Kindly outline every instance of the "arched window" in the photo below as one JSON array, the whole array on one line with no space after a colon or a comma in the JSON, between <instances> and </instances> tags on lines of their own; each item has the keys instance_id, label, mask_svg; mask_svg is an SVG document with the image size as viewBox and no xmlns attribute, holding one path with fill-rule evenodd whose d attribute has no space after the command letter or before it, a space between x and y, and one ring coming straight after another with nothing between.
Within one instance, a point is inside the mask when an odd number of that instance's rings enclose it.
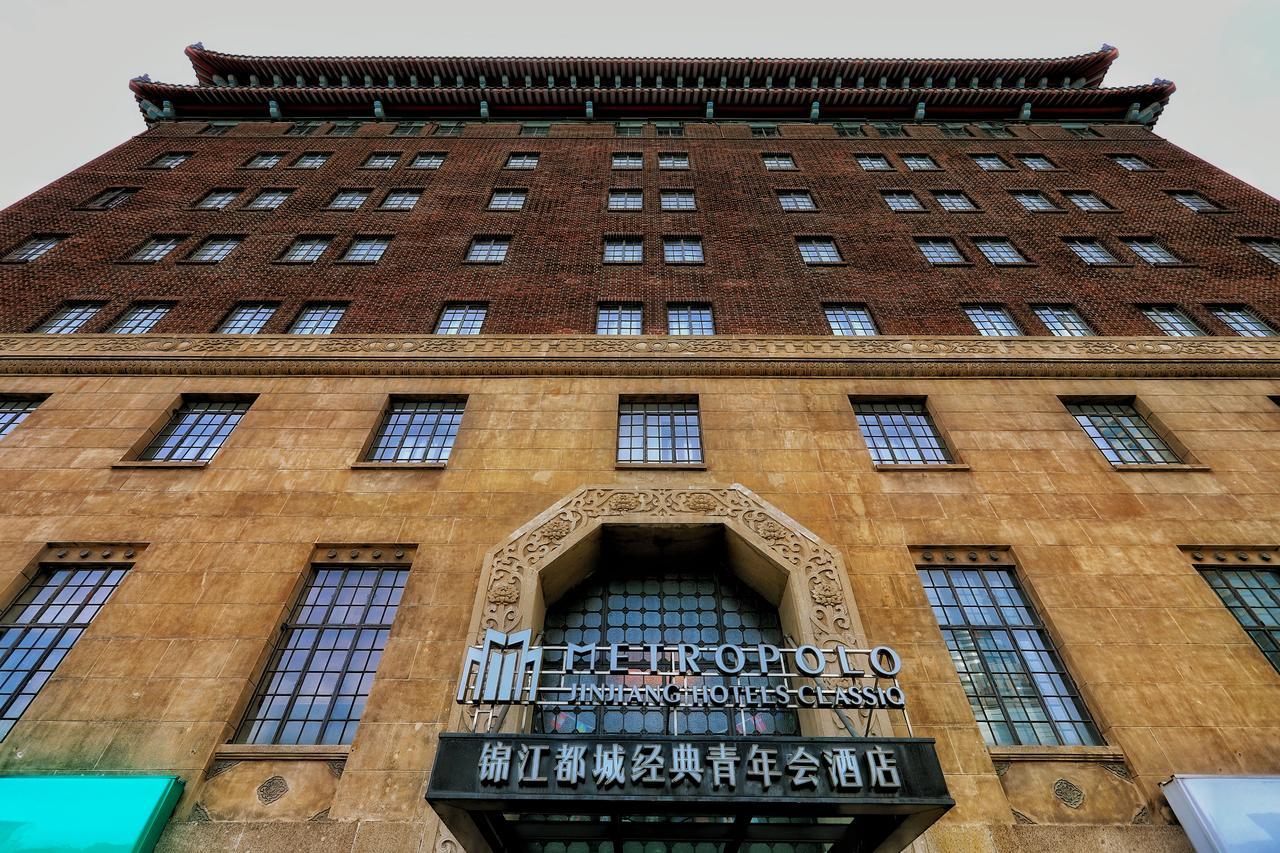
<instances>
[{"instance_id":1,"label":"arched window","mask_svg":"<svg viewBox=\"0 0 1280 853\"><path fill-rule=\"evenodd\" d=\"M599 572L572 590L547 610L542 641L548 668L559 668L564 652L554 647L570 644L627 644L635 647L636 674L581 675L544 677L544 685L568 686L568 678L587 684L657 685L673 680L688 685L767 685L781 680L756 676L648 674L648 653L640 647L689 643L705 647L726 644L752 646L763 643L787 647L776 609L726 570L635 573ZM766 711L748 709L684 710L677 708L625 708L603 707L537 713L533 730L548 733L713 734L798 734L798 718L794 710ZM715 671L710 653L703 653L698 660L704 671ZM601 652L596 671L607 671ZM668 672L674 655L664 655Z\"/></svg>"}]
</instances>

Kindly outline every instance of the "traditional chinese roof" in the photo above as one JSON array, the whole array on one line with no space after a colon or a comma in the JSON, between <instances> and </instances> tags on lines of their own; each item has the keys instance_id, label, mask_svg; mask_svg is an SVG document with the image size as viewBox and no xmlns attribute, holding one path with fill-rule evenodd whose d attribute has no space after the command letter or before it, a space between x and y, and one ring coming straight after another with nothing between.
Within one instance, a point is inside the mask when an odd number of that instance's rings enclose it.
<instances>
[{"instance_id":1,"label":"traditional chinese roof","mask_svg":"<svg viewBox=\"0 0 1280 853\"><path fill-rule=\"evenodd\" d=\"M197 85L168 84L135 77L130 86L148 118L197 118L448 117L587 117L626 117L696 116L810 118L816 109L823 118L858 117L913 118L922 105L930 119L1010 119L1029 115L1037 119L1123 120L1145 110L1145 120L1153 120L1175 89L1172 83L1161 80L1145 85L1104 89L1102 81L1119 51L1110 46L1079 56L1045 59L866 59L482 57L289 57L232 55L211 51L198 44L186 48L197 76Z\"/></svg>"}]
</instances>

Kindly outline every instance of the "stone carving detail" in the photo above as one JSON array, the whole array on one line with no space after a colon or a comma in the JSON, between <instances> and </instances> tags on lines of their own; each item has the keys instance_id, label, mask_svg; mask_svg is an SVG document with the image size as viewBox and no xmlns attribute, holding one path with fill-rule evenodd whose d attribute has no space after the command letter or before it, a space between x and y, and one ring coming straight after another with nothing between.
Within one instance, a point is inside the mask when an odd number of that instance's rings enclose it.
<instances>
[{"instance_id":1,"label":"stone carving detail","mask_svg":"<svg viewBox=\"0 0 1280 853\"><path fill-rule=\"evenodd\" d=\"M759 546L785 567L798 574L814 605L810 620L815 643L852 643L855 622L848 605L846 583L836 553L741 485L725 487L652 488L585 487L554 506L488 557L486 565L485 601L479 629L513 630L521 623L520 602L523 586L558 555L562 542L573 535L616 516L643 514L660 521L678 521L683 517L700 518L712 513L743 535L757 537Z\"/></svg>"},{"instance_id":2,"label":"stone carving detail","mask_svg":"<svg viewBox=\"0 0 1280 853\"><path fill-rule=\"evenodd\" d=\"M465 340L431 336L341 336L95 335L11 335L0 338L0 371L30 373L228 373L442 374L453 371L476 375L490 370L510 373L512 360L532 362L539 373L577 375L628 372L685 374L705 372L713 361L716 372L743 375L984 375L1276 375L1280 365L1280 342L1238 338L975 338L881 337L858 339L824 337L755 337L751 336L610 340L593 336L475 336ZM786 359L797 359L797 364L779 366Z\"/></svg>"},{"instance_id":3,"label":"stone carving detail","mask_svg":"<svg viewBox=\"0 0 1280 853\"><path fill-rule=\"evenodd\" d=\"M436 848L436 853L462 853L461 849L457 842L451 838L441 838Z\"/></svg>"},{"instance_id":4,"label":"stone carving detail","mask_svg":"<svg viewBox=\"0 0 1280 853\"><path fill-rule=\"evenodd\" d=\"M211 779L225 772L241 762L238 760L229 760L223 759L214 761L205 772L205 780Z\"/></svg>"},{"instance_id":5,"label":"stone carving detail","mask_svg":"<svg viewBox=\"0 0 1280 853\"><path fill-rule=\"evenodd\" d=\"M1131 821L1131 824L1136 825L1141 825L1148 826L1153 824L1148 811L1148 808L1144 805L1135 813Z\"/></svg>"},{"instance_id":6,"label":"stone carving detail","mask_svg":"<svg viewBox=\"0 0 1280 853\"><path fill-rule=\"evenodd\" d=\"M310 817L307 822L321 822L329 820L330 809L327 808Z\"/></svg>"},{"instance_id":7,"label":"stone carving detail","mask_svg":"<svg viewBox=\"0 0 1280 853\"><path fill-rule=\"evenodd\" d=\"M284 777L277 775L269 778L258 787L256 792L258 800L265 805L272 804L282 798L290 789Z\"/></svg>"},{"instance_id":8,"label":"stone carving detail","mask_svg":"<svg viewBox=\"0 0 1280 853\"><path fill-rule=\"evenodd\" d=\"M992 763L997 776L999 777L1003 777L1011 767L1011 762L1007 761L998 761Z\"/></svg>"},{"instance_id":9,"label":"stone carving detail","mask_svg":"<svg viewBox=\"0 0 1280 853\"><path fill-rule=\"evenodd\" d=\"M1052 789L1055 797L1072 809L1078 809L1084 801L1085 793L1079 786L1064 778L1060 778L1054 784Z\"/></svg>"},{"instance_id":10,"label":"stone carving detail","mask_svg":"<svg viewBox=\"0 0 1280 853\"><path fill-rule=\"evenodd\" d=\"M207 823L213 821L206 807L200 802L196 802L193 806L189 818L190 822L203 823Z\"/></svg>"},{"instance_id":11,"label":"stone carving detail","mask_svg":"<svg viewBox=\"0 0 1280 853\"><path fill-rule=\"evenodd\" d=\"M1023 813L1015 809L1011 809L1016 824L1029 825L1034 825L1038 823Z\"/></svg>"},{"instance_id":12,"label":"stone carving detail","mask_svg":"<svg viewBox=\"0 0 1280 853\"><path fill-rule=\"evenodd\" d=\"M1117 762L1107 762L1100 765L1107 771L1119 778L1127 782L1132 782L1132 775L1125 764Z\"/></svg>"},{"instance_id":13,"label":"stone carving detail","mask_svg":"<svg viewBox=\"0 0 1280 853\"><path fill-rule=\"evenodd\" d=\"M341 777L345 769L346 761L339 759L327 761L327 767L332 776L337 777Z\"/></svg>"}]
</instances>

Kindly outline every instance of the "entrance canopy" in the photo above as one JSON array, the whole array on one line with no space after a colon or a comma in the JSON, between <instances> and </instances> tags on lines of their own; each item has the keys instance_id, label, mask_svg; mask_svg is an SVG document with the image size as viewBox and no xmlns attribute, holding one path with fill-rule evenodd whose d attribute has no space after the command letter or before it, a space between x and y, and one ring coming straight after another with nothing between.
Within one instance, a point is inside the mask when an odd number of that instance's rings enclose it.
<instances>
[{"instance_id":1,"label":"entrance canopy","mask_svg":"<svg viewBox=\"0 0 1280 853\"><path fill-rule=\"evenodd\" d=\"M542 735L448 733L441 736L427 798L467 851L542 851L569 849L623 853L628 850L689 850L731 853L759 843L780 843L795 851L900 851L953 805L930 739L907 738L718 737L655 735Z\"/></svg>"}]
</instances>

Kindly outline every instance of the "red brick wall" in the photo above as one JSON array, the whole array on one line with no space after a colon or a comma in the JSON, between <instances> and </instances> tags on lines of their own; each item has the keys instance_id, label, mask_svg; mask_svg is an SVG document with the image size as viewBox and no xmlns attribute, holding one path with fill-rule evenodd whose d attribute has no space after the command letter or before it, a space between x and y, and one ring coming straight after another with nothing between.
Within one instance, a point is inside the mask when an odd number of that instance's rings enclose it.
<instances>
[{"instance_id":1,"label":"red brick wall","mask_svg":"<svg viewBox=\"0 0 1280 853\"><path fill-rule=\"evenodd\" d=\"M909 139L842 139L827 126L783 125L783 138L751 139L745 125L688 125L685 139L613 138L611 123L556 125L550 138L517 137L516 124L471 124L462 138L389 137L390 124L367 124L357 137L283 136L287 123L242 124L222 138L196 135L204 123L179 121L142 133L0 214L0 252L37 232L65 233L71 237L36 263L0 265L0 331L27 331L66 299L97 299L108 303L85 331L101 331L135 299L165 299L178 303L156 332L211 332L238 299L279 300L283 305L266 331L282 332L304 300L349 300L340 333L429 332L446 300L484 300L490 304L486 333L591 333L597 300L643 301L646 333L663 333L667 301L711 301L720 334L828 334L820 305L826 301L866 302L885 334L973 334L960 305L976 301L1005 302L1029 334L1046 333L1026 305L1040 301L1074 303L1101 334L1154 334L1133 303L1176 302L1213 333L1227 333L1202 307L1206 302L1244 302L1280 326L1280 269L1239 242L1238 235L1280 237L1280 203L1139 127L1102 127L1103 139L1076 140L1054 125L1017 127L1018 139L944 139L930 126L909 127ZM982 172L968 158L970 153L1043 153L1062 168L1053 172ZM914 235L952 235L975 265L939 269L926 264L910 238ZM995 269L968 242L969 235L1007 235L1036 266ZM351 236L360 233L396 234L384 260L373 266L334 263ZM333 233L335 242L320 262L306 267L272 263L299 233ZM645 235L645 263L634 267L601 264L601 238L606 232ZM248 235L231 257L214 267L179 263L205 236L222 232ZM1117 237L1153 235L1190 264L1180 268L1153 268L1134 258ZM793 239L799 234L832 235L848 264L812 269L801 262ZM1094 235L1131 267L1087 268L1062 244L1062 235ZM170 257L153 266L117 263L156 231L191 235ZM701 266L666 266L662 260L662 234L701 234L707 262ZM509 259L499 267L462 263L473 234L512 234ZM891 214L877 192L881 188L913 188L931 211L923 214ZM109 185L142 188L126 205L107 212L74 209ZM386 189L421 186L425 195L412 213L375 210ZM644 212L605 213L610 186L646 188ZM1060 189L1092 189L1118 209L1118 213L1084 214L1060 196ZM1007 191L1038 188L1064 207L1065 214L1025 213ZM1166 196L1164 189L1195 189L1228 209L1220 214L1194 214ZM369 187L374 193L359 213L323 210L337 187ZM821 209L814 213L783 213L773 193L777 188L808 188ZM283 207L267 213L239 210L259 188L297 187ZM698 212L662 213L657 195L660 187L695 188ZM947 214L928 195L931 189L963 189L983 212ZM528 187L523 213L485 211L493 187ZM232 209L206 212L189 207L212 187L246 187ZM138 168L168 149L196 152L173 172ZM284 164L268 172L238 169L253 153L288 151ZM898 172L863 172L853 159L856 152L887 153ZM373 151L404 151L400 165L387 172L357 168ZM611 172L612 151L645 151L643 172ZM503 162L516 149L543 153L536 171L504 171ZM1137 153L1161 171L1127 173L1105 156L1111 153ZM905 172L897 153L930 153L942 172ZM414 151L448 151L439 172L407 169ZM319 171L284 168L302 151L335 152ZM659 151L687 151L693 167L687 172L657 170ZM760 153L791 152L800 171L765 172Z\"/></svg>"}]
</instances>

